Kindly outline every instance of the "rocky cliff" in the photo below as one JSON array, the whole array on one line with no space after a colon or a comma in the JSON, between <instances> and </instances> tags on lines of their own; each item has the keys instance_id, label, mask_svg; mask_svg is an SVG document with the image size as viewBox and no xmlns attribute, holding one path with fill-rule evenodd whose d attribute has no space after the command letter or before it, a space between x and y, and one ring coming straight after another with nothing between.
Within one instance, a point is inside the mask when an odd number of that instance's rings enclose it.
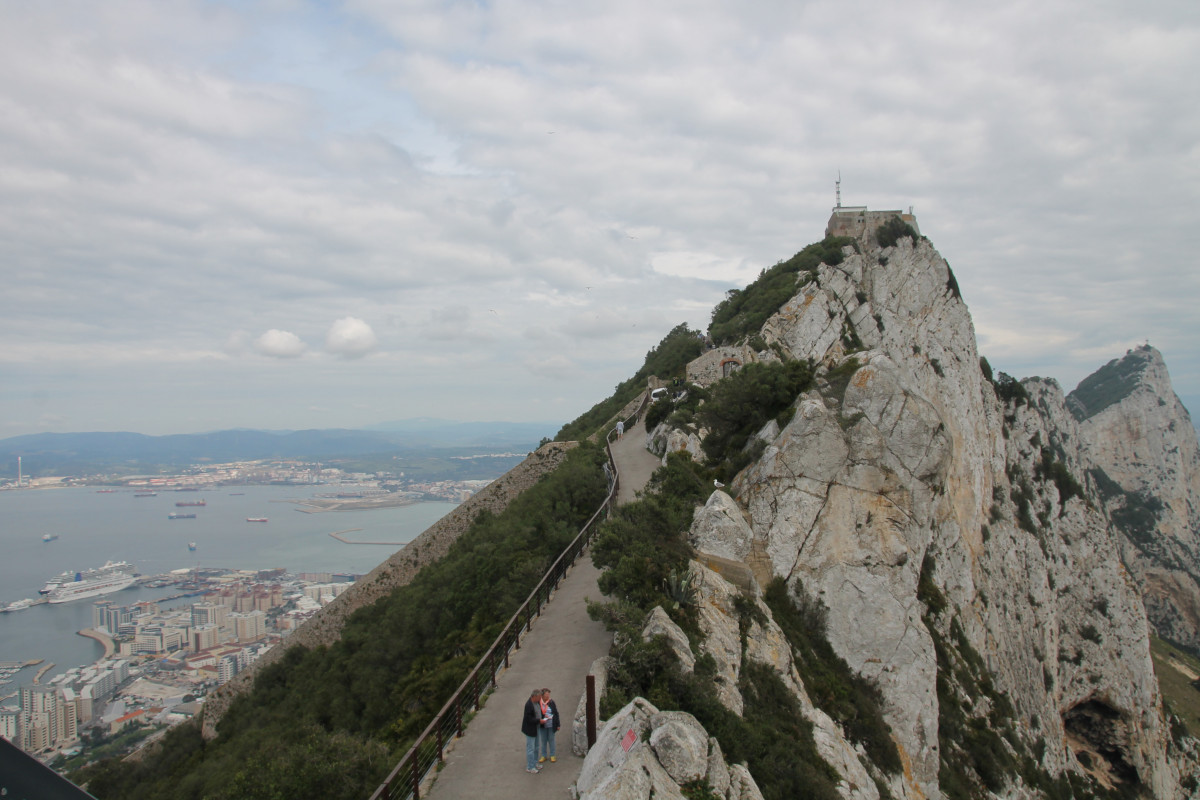
<instances>
[{"instance_id":1,"label":"rocky cliff","mask_svg":"<svg viewBox=\"0 0 1200 800\"><path fill-rule=\"evenodd\" d=\"M1106 511L1123 538L1123 560L1138 581L1150 621L1161 636L1197 650L1200 646L1200 448L1191 418L1175 394L1160 352L1147 345L1128 352L1123 358L1113 360L1083 381L1067 398L1068 406L1077 421Z\"/></svg>"},{"instance_id":2,"label":"rocky cliff","mask_svg":"<svg viewBox=\"0 0 1200 800\"><path fill-rule=\"evenodd\" d=\"M1076 390L1069 401L1054 380L993 378L978 356L971 318L949 266L926 239L911 234L884 248L870 229L844 249L842 263L800 274L796 292L757 334L779 357L818 364L818 381L797 399L787 424L762 430L763 453L697 514L690 536L702 562L745 576L760 590L773 578L783 579L794 602L822 613L830 645L851 669L876 685L904 769L890 778L805 697L804 681L768 621L739 649L733 584L698 564L703 641L697 651L716 655L725 705L738 711L737 674L744 658L771 664L801 700L826 760L840 775L839 793L846 798L908 797L1045 796L1087 774L1096 786L1172 799L1196 791L1194 743L1171 736L1152 666L1142 588L1162 594L1161 613L1181 630L1195 620L1193 600L1178 600L1169 583L1195 587L1197 448L1189 419L1170 393L1157 353L1137 351L1145 364L1132 390L1095 408L1093 396ZM1140 544L1112 520L1139 498L1152 507L1159 486L1165 487L1156 526ZM695 450L705 430L658 430L657 448ZM1121 553L1140 567L1127 572Z\"/></svg>"}]
</instances>

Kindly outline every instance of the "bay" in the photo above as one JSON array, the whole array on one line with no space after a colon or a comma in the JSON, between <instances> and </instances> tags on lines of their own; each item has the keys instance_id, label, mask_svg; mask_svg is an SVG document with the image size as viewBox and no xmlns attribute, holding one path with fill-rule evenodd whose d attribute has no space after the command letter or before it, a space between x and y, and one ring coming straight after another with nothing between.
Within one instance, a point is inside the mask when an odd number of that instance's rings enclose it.
<instances>
[{"instance_id":1,"label":"bay","mask_svg":"<svg viewBox=\"0 0 1200 800\"><path fill-rule=\"evenodd\" d=\"M128 561L144 576L199 566L238 569L283 568L289 572L319 572L365 574L454 508L454 502L427 502L398 507L337 512L305 513L293 501L330 491L328 486L243 486L196 492L160 492L154 497L136 497L134 491L99 492L93 488L0 491L0 605L35 597L46 581L60 573L100 566L107 561ZM99 644L75 633L91 626L92 602L101 598L123 604L164 597L178 591L170 587L163 589L128 589L105 597L60 604L42 604L20 611L0 614L0 661L24 661L39 658L55 664L43 680L72 667L90 663L103 654ZM0 699L28 683L37 667L21 671L10 685L0 686ZM329 535L335 531L352 541L386 542L390 544L347 544ZM206 506L177 508L174 503L205 500ZM168 513L196 513L196 519L168 519ZM247 517L267 517L267 523L246 522ZM59 537L44 543L44 533Z\"/></svg>"}]
</instances>

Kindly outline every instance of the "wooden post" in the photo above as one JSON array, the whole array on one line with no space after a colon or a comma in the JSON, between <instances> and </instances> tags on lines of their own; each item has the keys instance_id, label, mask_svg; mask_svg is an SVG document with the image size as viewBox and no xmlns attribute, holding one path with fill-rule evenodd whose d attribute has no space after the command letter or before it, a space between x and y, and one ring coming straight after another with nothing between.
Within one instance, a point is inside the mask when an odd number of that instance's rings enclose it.
<instances>
[{"instance_id":1,"label":"wooden post","mask_svg":"<svg viewBox=\"0 0 1200 800\"><path fill-rule=\"evenodd\" d=\"M411 762L411 779L413 796L414 800L419 800L420 796L419 776L418 759L418 754L415 749L413 753L413 758Z\"/></svg>"},{"instance_id":2,"label":"wooden post","mask_svg":"<svg viewBox=\"0 0 1200 800\"><path fill-rule=\"evenodd\" d=\"M587 746L589 750L595 745L597 736L597 714L595 680L595 676L591 674L586 675L586 726Z\"/></svg>"},{"instance_id":3,"label":"wooden post","mask_svg":"<svg viewBox=\"0 0 1200 800\"><path fill-rule=\"evenodd\" d=\"M457 736L460 739L464 734L462 707L461 700L455 704Z\"/></svg>"},{"instance_id":4,"label":"wooden post","mask_svg":"<svg viewBox=\"0 0 1200 800\"><path fill-rule=\"evenodd\" d=\"M437 730L437 758L438 762L444 761L443 752L443 732L441 728L441 724L439 719Z\"/></svg>"}]
</instances>

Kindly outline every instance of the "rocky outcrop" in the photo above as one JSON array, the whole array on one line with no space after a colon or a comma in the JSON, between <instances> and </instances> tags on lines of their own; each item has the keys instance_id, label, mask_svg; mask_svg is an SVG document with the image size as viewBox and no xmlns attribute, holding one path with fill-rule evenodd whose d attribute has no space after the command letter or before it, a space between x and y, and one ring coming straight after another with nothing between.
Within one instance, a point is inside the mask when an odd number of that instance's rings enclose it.
<instances>
[{"instance_id":1,"label":"rocky outcrop","mask_svg":"<svg viewBox=\"0 0 1200 800\"><path fill-rule=\"evenodd\" d=\"M703 555L747 563L761 584L773 577L784 578L793 597L825 609L829 642L854 671L874 682L883 694L885 717L900 751L905 776L890 787L896 797L938 797L944 747L962 746L942 739L939 676L967 708L1001 702L977 698L980 684L1012 706L1010 723L1030 747L1040 740L1040 764L1054 774L1069 768L1136 784L1158 799L1178 797L1180 776L1190 769L1171 744L1152 666L1140 591L1121 564L1121 548L1090 470L1101 456L1091 444L1108 408L1078 421L1054 381L1027 381L1023 391L1001 397L981 369L971 320L948 265L925 240L906 237L885 249L867 235L835 266L823 265L763 327L761 337L788 356L822 365L816 387L799 397L787 426L759 434L766 443L762 456L697 513L689 538ZM786 642L775 642L769 625L749 634L745 653L738 642L731 596L715 575L699 581L700 624L706 638L697 648L716 660L722 703L737 710L737 675L745 657L772 663L781 675L793 672ZM820 711L807 703L825 758L843 775L843 796L874 796L865 759L833 724L818 725ZM1172 446L1154 437L1164 475L1184 472L1186 443L1180 444L1180 464L1168 464ZM952 649L961 666L939 664L939 647ZM804 697L802 676L794 676L795 693ZM1114 465L1112 481L1127 480Z\"/></svg>"},{"instance_id":2,"label":"rocky outcrop","mask_svg":"<svg viewBox=\"0 0 1200 800\"><path fill-rule=\"evenodd\" d=\"M237 695L250 688L258 671L281 658L293 646L317 647L330 644L338 639L347 618L357 609L373 603L399 587L408 584L422 567L441 558L455 541L469 528L481 511L500 513L519 495L561 464L569 450L578 444L573 442L552 442L542 446L515 467L458 506L403 547L323 608L287 638L269 650L252 666L208 696L203 708L202 727L205 738L215 738L217 724Z\"/></svg>"},{"instance_id":3,"label":"rocky outcrop","mask_svg":"<svg viewBox=\"0 0 1200 800\"><path fill-rule=\"evenodd\" d=\"M666 423L661 423L647 435L647 449L663 458L661 463L665 464L667 455L674 452L687 452L697 463L703 463L705 458L701 445L703 432L683 430L672 427Z\"/></svg>"},{"instance_id":4,"label":"rocky outcrop","mask_svg":"<svg viewBox=\"0 0 1200 800\"><path fill-rule=\"evenodd\" d=\"M1109 515L1124 538L1123 559L1139 583L1149 618L1161 637L1200 649L1200 447L1190 416L1174 392L1165 363L1157 350L1146 344L1114 360L1084 380L1067 398L1068 407L1077 420L1088 459L1105 474L1094 478Z\"/></svg>"},{"instance_id":5,"label":"rocky outcrop","mask_svg":"<svg viewBox=\"0 0 1200 800\"><path fill-rule=\"evenodd\" d=\"M596 744L587 755L572 793L580 800L643 800L653 798L685 800L680 787L685 785L702 786L724 800L761 800L762 795L752 777L743 765L727 765L719 745L689 713L674 711L661 712L643 698L636 698L612 717L598 734Z\"/></svg>"}]
</instances>

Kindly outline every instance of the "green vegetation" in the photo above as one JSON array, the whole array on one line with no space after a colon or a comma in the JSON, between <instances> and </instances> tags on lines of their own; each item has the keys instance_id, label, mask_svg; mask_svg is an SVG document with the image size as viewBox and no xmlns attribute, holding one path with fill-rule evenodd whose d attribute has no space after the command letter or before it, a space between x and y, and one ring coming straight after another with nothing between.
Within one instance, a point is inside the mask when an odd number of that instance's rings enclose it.
<instances>
[{"instance_id":1,"label":"green vegetation","mask_svg":"<svg viewBox=\"0 0 1200 800\"><path fill-rule=\"evenodd\" d=\"M746 449L747 443L771 418L777 419L782 428L790 419L791 407L800 393L812 385L813 369L809 362L791 361L784 363L777 362L749 364L710 387L709 400L697 410L696 417L710 431L701 444L706 456L716 464L715 477L722 480L731 479L758 454Z\"/></svg>"},{"instance_id":2,"label":"green vegetation","mask_svg":"<svg viewBox=\"0 0 1200 800\"><path fill-rule=\"evenodd\" d=\"M444 558L422 569L411 583L349 616L338 643L314 649L293 646L282 659L259 672L252 690L237 699L219 725L217 739L204 743L195 724L184 724L167 735L158 754L136 763L106 761L71 776L76 782L89 781L89 790L99 798L195 800L202 798L368 797L461 681L553 561L606 496L602 448L585 444L571 451L562 465L513 501L501 515L482 513Z\"/></svg>"},{"instance_id":3,"label":"green vegetation","mask_svg":"<svg viewBox=\"0 0 1200 800\"><path fill-rule=\"evenodd\" d=\"M1127 492L1098 466L1087 470L1109 510L1111 522L1123 531L1136 544L1141 548L1153 552L1157 550L1155 535L1159 518L1164 509L1162 502L1154 496L1140 492Z\"/></svg>"},{"instance_id":4,"label":"green vegetation","mask_svg":"<svg viewBox=\"0 0 1200 800\"><path fill-rule=\"evenodd\" d=\"M777 578L767 587L764 599L791 644L799 671L812 701L841 725L850 740L862 745L875 765L887 773L897 774L903 769L900 757L882 713L883 696L875 685L853 671L845 661L835 653L827 638L825 610L815 601L805 602L799 607L792 602L783 579Z\"/></svg>"},{"instance_id":5,"label":"green vegetation","mask_svg":"<svg viewBox=\"0 0 1200 800\"><path fill-rule=\"evenodd\" d=\"M115 734L93 734L85 730L81 732L81 744L83 748L79 754L69 757L59 756L51 765L57 772L64 773L78 769L89 762L108 758L121 757L132 751L137 744L159 730L162 726L151 726L134 722L127 725Z\"/></svg>"},{"instance_id":6,"label":"green vegetation","mask_svg":"<svg viewBox=\"0 0 1200 800\"><path fill-rule=\"evenodd\" d=\"M1182 726L1182 732L1195 738L1200 738L1200 682L1190 675L1200 675L1200 658L1184 649L1163 640L1152 634L1150 640L1152 657L1159 686L1170 712L1178 723L1172 724Z\"/></svg>"},{"instance_id":7,"label":"green vegetation","mask_svg":"<svg viewBox=\"0 0 1200 800\"><path fill-rule=\"evenodd\" d=\"M693 714L718 741L729 762L745 762L768 800L799 797L833 800L839 796L835 788L838 776L817 754L811 728L791 694L771 668L746 662L738 686L746 703L742 717L725 708L718 699L716 665L711 655L700 656L692 673L685 674L663 636L645 643L639 632L647 613L658 604L693 638L700 636L694 607L672 590L672 574L678 583L692 553L685 536L696 507L709 495L711 477L683 454L672 454L639 501L623 506L598 534L593 550L596 566L607 567L602 588L614 602L592 605L589 610L615 632L607 692L600 703L602 716L609 716L639 695L661 709L684 710ZM750 616L752 603L739 603L739 610Z\"/></svg>"},{"instance_id":8,"label":"green vegetation","mask_svg":"<svg viewBox=\"0 0 1200 800\"><path fill-rule=\"evenodd\" d=\"M1150 347L1144 346L1128 353L1124 358L1112 360L1082 381L1068 396L1068 406L1076 420L1088 419L1106 408L1123 400L1134 391L1147 364Z\"/></svg>"},{"instance_id":9,"label":"green vegetation","mask_svg":"<svg viewBox=\"0 0 1200 800\"><path fill-rule=\"evenodd\" d=\"M1061 509L1071 497L1077 497L1087 503L1083 488L1069 471L1064 462L1057 460L1049 449L1043 448L1041 452L1041 462L1035 468L1034 477L1039 480L1053 482L1057 489Z\"/></svg>"},{"instance_id":10,"label":"green vegetation","mask_svg":"<svg viewBox=\"0 0 1200 800\"><path fill-rule=\"evenodd\" d=\"M645 390L648 377L655 376L667 380L683 376L685 366L703 352L703 341L701 332L690 330L686 324L680 324L667 334L658 345L647 353L643 365L635 375L616 386L613 395L597 404L573 421L563 426L555 437L555 441L581 441L596 432L617 414L621 409Z\"/></svg>"},{"instance_id":11,"label":"green vegetation","mask_svg":"<svg viewBox=\"0 0 1200 800\"><path fill-rule=\"evenodd\" d=\"M1016 406L1030 403L1029 393L1019 381L1004 372L1000 372L993 384L995 391L1000 400L1005 403L1012 403Z\"/></svg>"},{"instance_id":12,"label":"green vegetation","mask_svg":"<svg viewBox=\"0 0 1200 800\"><path fill-rule=\"evenodd\" d=\"M760 330L767 319L781 308L796 292L798 288L816 277L820 264L839 265L843 259L842 249L855 243L851 237L827 237L819 242L809 245L791 258L761 272L758 278L743 290L730 290L724 299L714 308L708 333L713 342L719 345L736 343Z\"/></svg>"},{"instance_id":13,"label":"green vegetation","mask_svg":"<svg viewBox=\"0 0 1200 800\"><path fill-rule=\"evenodd\" d=\"M912 226L904 221L898 216L894 216L876 229L876 240L881 248L893 247L901 238L910 237L915 244L921 237Z\"/></svg>"}]
</instances>

